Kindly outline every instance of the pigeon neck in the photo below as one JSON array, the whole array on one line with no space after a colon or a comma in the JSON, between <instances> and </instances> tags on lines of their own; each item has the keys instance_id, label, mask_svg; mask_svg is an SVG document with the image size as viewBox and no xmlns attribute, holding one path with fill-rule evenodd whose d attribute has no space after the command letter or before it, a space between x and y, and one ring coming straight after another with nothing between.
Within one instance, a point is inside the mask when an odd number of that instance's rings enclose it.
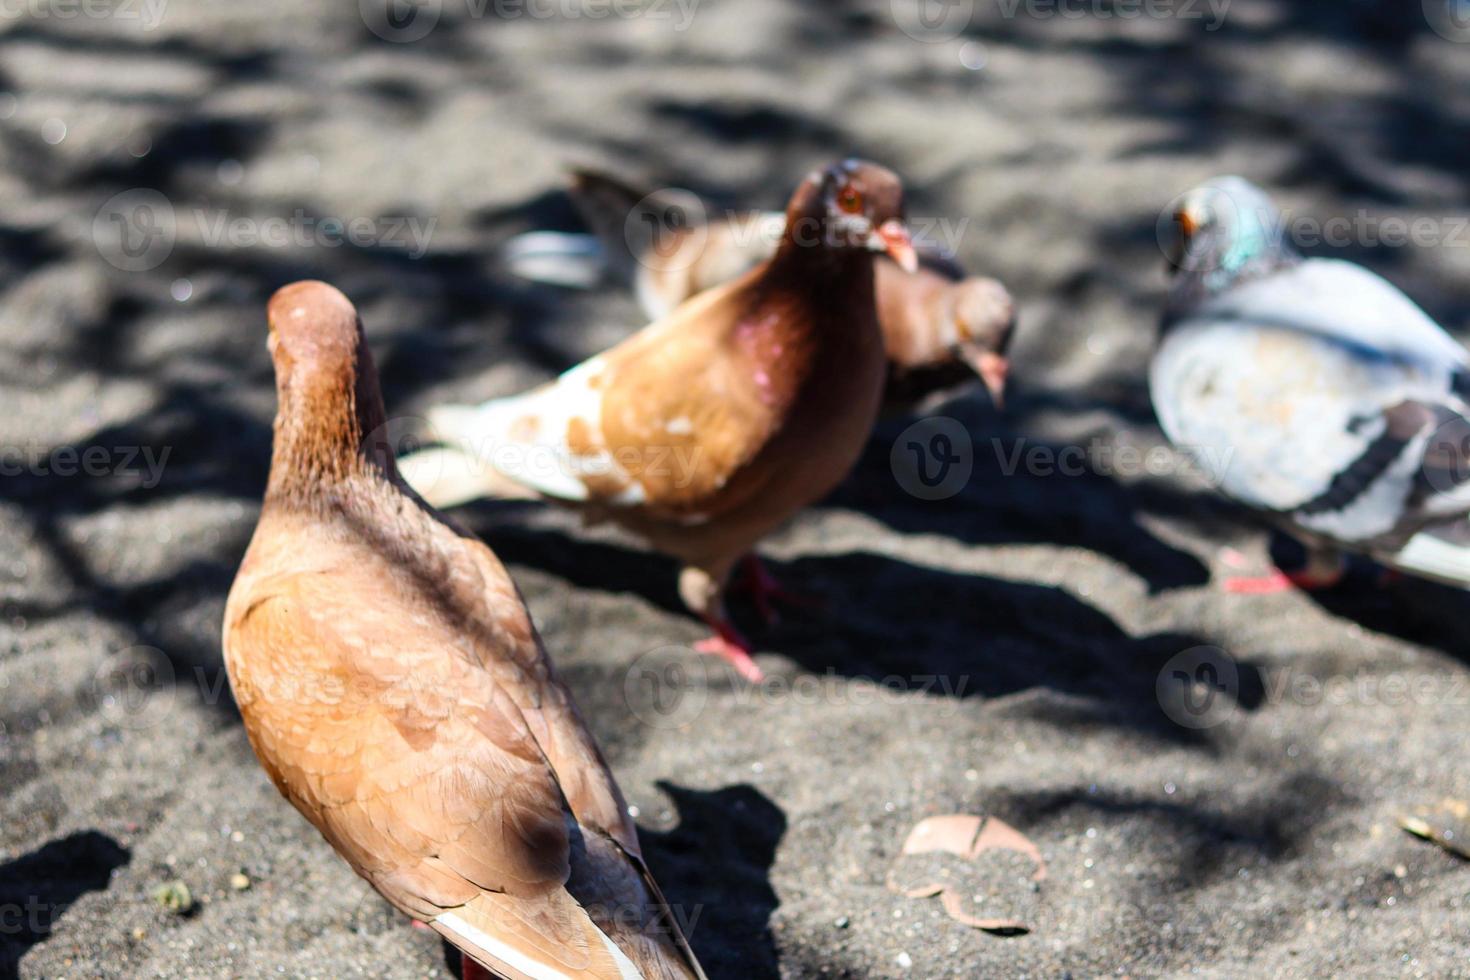
<instances>
[{"instance_id":1,"label":"pigeon neck","mask_svg":"<svg viewBox=\"0 0 1470 980\"><path fill-rule=\"evenodd\" d=\"M859 359L881 350L882 341L877 321L872 253L863 249L845 248L820 241L806 245L792 237L788 220L787 236L761 277L745 313L737 322L735 338L749 361L761 400L774 412L784 412L813 385L845 384Z\"/></svg>"},{"instance_id":2,"label":"pigeon neck","mask_svg":"<svg viewBox=\"0 0 1470 980\"><path fill-rule=\"evenodd\" d=\"M825 295L826 288L841 288L843 294L853 289L855 280L866 279L871 293L873 254L865 249L845 245L836 241L827 225L827 211L818 181L810 179L795 193L787 210L785 228L769 270L776 281L795 280L830 304L847 297L841 294Z\"/></svg>"},{"instance_id":3,"label":"pigeon neck","mask_svg":"<svg viewBox=\"0 0 1470 980\"><path fill-rule=\"evenodd\" d=\"M1181 311L1230 288L1296 265L1302 259L1288 244L1276 238L1262 225L1253 222L1231 230L1229 234L1216 234L1196 242L1186 254L1171 293L1171 311Z\"/></svg>"},{"instance_id":4,"label":"pigeon neck","mask_svg":"<svg viewBox=\"0 0 1470 980\"><path fill-rule=\"evenodd\" d=\"M1264 228L1253 222L1237 230L1226 242L1214 278L1215 282L1221 283L1236 279L1253 266L1271 265L1285 254L1280 243L1273 242Z\"/></svg>"},{"instance_id":5,"label":"pigeon neck","mask_svg":"<svg viewBox=\"0 0 1470 980\"><path fill-rule=\"evenodd\" d=\"M1247 201L1233 207L1233 217L1228 224L1214 230L1209 240L1202 242L1198 260L1209 266L1207 277L1210 286L1218 288L1259 268L1271 269L1291 260L1295 253L1286 239L1287 230L1279 212L1266 201L1252 205Z\"/></svg>"},{"instance_id":6,"label":"pigeon neck","mask_svg":"<svg viewBox=\"0 0 1470 980\"><path fill-rule=\"evenodd\" d=\"M835 341L852 336L855 320L864 311L876 322L874 254L864 249L840 246L826 243L807 244L788 238L782 244L767 270L764 293L765 300L781 297L802 308L803 314L787 322L784 318L774 321L785 324L781 329L803 329L818 339L830 333Z\"/></svg>"},{"instance_id":7,"label":"pigeon neck","mask_svg":"<svg viewBox=\"0 0 1470 980\"><path fill-rule=\"evenodd\" d=\"M374 472L391 479L395 471L386 431L386 415L370 353L361 345L355 351L355 363L341 370L283 369L278 365L278 411L274 428L274 445L266 499L308 501L318 489Z\"/></svg>"}]
</instances>

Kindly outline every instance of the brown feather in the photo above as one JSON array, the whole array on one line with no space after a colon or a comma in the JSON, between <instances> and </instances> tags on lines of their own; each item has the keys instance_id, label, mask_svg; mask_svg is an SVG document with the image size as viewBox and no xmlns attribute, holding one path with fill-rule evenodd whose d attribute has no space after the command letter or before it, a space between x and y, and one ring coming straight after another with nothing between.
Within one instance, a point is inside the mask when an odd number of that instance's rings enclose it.
<instances>
[{"instance_id":1,"label":"brown feather","mask_svg":"<svg viewBox=\"0 0 1470 980\"><path fill-rule=\"evenodd\" d=\"M883 377L883 347L874 309L872 253L801 241L824 216L819 182L804 182L788 208L786 237L774 256L735 281L698 295L670 316L604 354L600 443L611 451L644 490L644 506L607 509L610 516L689 565L704 569L717 579L763 535L834 488L855 463L875 419ZM687 468L668 465L670 457L691 463ZM686 423L671 432L673 419Z\"/></svg>"},{"instance_id":2,"label":"brown feather","mask_svg":"<svg viewBox=\"0 0 1470 980\"><path fill-rule=\"evenodd\" d=\"M384 412L372 361L350 302L325 283L300 283L277 292L268 311L280 402L270 478L261 518L228 600L224 628L225 659L250 742L275 785L353 867L400 910L426 920L493 907L504 914L482 916L486 924L511 923L502 941L543 954L585 950L582 977L617 977L589 915L566 889L581 862L572 845L590 835L608 842L608 870L635 879L644 872L634 827L612 776L548 659L517 590L493 553L425 506L399 481L381 431ZM666 960L669 976L702 976L683 945L658 935L650 948ZM642 888L620 893L633 905L650 901Z\"/></svg>"},{"instance_id":3,"label":"brown feather","mask_svg":"<svg viewBox=\"0 0 1470 980\"><path fill-rule=\"evenodd\" d=\"M890 410L906 409L926 395L974 376L963 346L1004 355L1015 324L1014 304L1002 285L994 280L969 276L951 259L932 250L921 252L921 269L910 274L885 257L874 261L878 315L890 368L884 403ZM770 256L779 243L759 234L760 213L702 208L707 220L703 225L678 227L657 239L658 248L632 256L624 226L630 215L667 206L658 192L644 193L625 181L596 171L577 170L571 182L570 193L616 269L632 280L649 315L661 316L693 296L748 272Z\"/></svg>"}]
</instances>

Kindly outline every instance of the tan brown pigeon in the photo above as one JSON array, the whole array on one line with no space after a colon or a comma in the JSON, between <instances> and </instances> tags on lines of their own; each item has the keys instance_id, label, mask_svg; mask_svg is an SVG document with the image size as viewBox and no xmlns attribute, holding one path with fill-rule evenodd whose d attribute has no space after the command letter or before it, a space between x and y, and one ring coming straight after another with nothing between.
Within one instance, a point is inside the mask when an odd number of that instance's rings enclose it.
<instances>
[{"instance_id":1,"label":"tan brown pigeon","mask_svg":"<svg viewBox=\"0 0 1470 980\"><path fill-rule=\"evenodd\" d=\"M781 212L721 211L683 191L641 191L612 174L577 168L571 174L570 195L593 232L592 237L542 232L520 236L507 247L511 268L529 278L587 285L596 279L591 270L569 278L565 268L607 265L619 279L630 283L647 315L660 318L693 295L737 277L771 256L786 224ZM952 387L978 374L996 406L1001 407L1008 374L1007 353L1016 322L1015 303L1003 284L992 278L972 276L933 249L917 246L921 268L909 271L888 260L874 263L880 320L890 367L884 407L905 411L931 393Z\"/></svg>"},{"instance_id":2,"label":"tan brown pigeon","mask_svg":"<svg viewBox=\"0 0 1470 980\"><path fill-rule=\"evenodd\" d=\"M385 416L373 363L352 303L328 284L304 281L279 290L268 307L279 402L269 480L257 529L228 598L223 639L228 672L251 744L277 788L360 875L399 910L430 925L466 955L466 977L476 973L470 962L512 978L700 978L704 976L641 858L636 831L613 777L548 658L517 589L491 551L432 511L400 481L384 432Z\"/></svg>"},{"instance_id":3,"label":"tan brown pigeon","mask_svg":"<svg viewBox=\"0 0 1470 980\"><path fill-rule=\"evenodd\" d=\"M911 270L916 261L903 218L902 186L894 173L872 163L848 160L811 174L796 190L787 209L781 243L772 257L726 285L703 292L637 334L532 392L471 407L448 406L430 412L430 425L451 450L429 450L401 461L406 478L430 501L443 506L480 496L503 496L507 479L548 499L581 508L589 517L612 519L681 563L680 596L716 633L699 648L724 657L749 679L761 677L747 642L727 616L722 596L733 569L764 535L835 487L855 463L876 420L886 364L874 299L874 253L885 252ZM755 563L750 576L760 602L777 592Z\"/></svg>"}]
</instances>

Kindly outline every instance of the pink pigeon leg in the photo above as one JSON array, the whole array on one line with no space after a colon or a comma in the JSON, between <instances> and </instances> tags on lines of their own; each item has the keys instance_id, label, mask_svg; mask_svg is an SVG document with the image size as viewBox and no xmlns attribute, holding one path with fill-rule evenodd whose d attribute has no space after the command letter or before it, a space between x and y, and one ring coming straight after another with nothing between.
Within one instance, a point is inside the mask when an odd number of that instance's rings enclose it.
<instances>
[{"instance_id":1,"label":"pink pigeon leg","mask_svg":"<svg viewBox=\"0 0 1470 980\"><path fill-rule=\"evenodd\" d=\"M741 575L732 585L732 589L748 594L765 624L771 626L779 622L780 617L775 605L779 604L796 607L821 608L826 604L822 597L791 591L783 586L754 553L745 556L741 561Z\"/></svg>"}]
</instances>

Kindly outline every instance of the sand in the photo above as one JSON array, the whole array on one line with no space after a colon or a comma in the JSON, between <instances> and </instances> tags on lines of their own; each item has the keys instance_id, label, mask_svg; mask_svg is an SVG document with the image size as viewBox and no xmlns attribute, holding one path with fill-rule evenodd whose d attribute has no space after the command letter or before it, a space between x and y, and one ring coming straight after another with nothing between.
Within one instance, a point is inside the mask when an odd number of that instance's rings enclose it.
<instances>
[{"instance_id":1,"label":"sand","mask_svg":"<svg viewBox=\"0 0 1470 980\"><path fill-rule=\"evenodd\" d=\"M0 36L0 463L0 970L26 977L449 977L454 957L374 896L278 796L254 761L222 677L219 618L264 487L274 400L262 312L272 290L301 276L331 279L358 303L404 430L432 403L507 393L553 375L639 324L633 302L612 288L574 294L511 279L496 251L516 231L576 225L558 186L565 163L598 164L742 205L777 206L808 167L854 152L904 173L915 218L965 220L955 241L962 261L1011 285L1023 310L1009 411L998 416L974 386L931 408L970 438L968 478L940 501L904 491L905 418L885 420L848 483L763 547L782 579L827 601L757 635L771 684L757 690L709 672L685 650L702 632L677 606L671 566L616 535L535 505L477 505L460 514L506 560L631 801L653 866L712 977L1470 976L1470 866L1397 828L1398 817L1470 797L1463 757L1470 695L1465 595L1405 580L1380 589L1370 567L1328 597L1225 595L1222 576L1268 568L1271 535L1161 446L1142 381L1165 280L1155 224L1173 195L1218 172L1240 172L1267 187L1296 216L1414 220L1464 214L1470 116L1470 46L1432 32L1418 4L1234 2L1214 32L1203 18L1063 15L1044 5L960 4L969 26L949 39L911 39L888 4L702 0L684 23L673 0L641 4L642 17L569 17L605 7L446 3L435 29L413 43L382 40L351 3L116 2L84 15L6 13ZM1315 248L1383 271L1454 331L1470 326L1470 236L1438 220L1442 243ZM997 817L1027 836L1045 856L1047 880L1020 854L900 859L902 839L919 819L948 812ZM982 913L1023 918L1031 931L1008 938L969 929L888 884L940 868ZM1179 670L1226 684L1202 715L1182 701ZM191 890L192 913L166 911L154 891L175 881Z\"/></svg>"}]
</instances>

